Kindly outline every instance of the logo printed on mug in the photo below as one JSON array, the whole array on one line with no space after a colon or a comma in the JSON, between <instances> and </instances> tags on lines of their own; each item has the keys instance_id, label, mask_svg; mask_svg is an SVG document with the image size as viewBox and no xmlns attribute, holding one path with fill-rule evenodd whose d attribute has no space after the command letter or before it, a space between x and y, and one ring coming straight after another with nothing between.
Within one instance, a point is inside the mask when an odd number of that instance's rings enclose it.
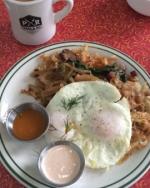
<instances>
[{"instance_id":1,"label":"logo printed on mug","mask_svg":"<svg viewBox=\"0 0 150 188\"><path fill-rule=\"evenodd\" d=\"M40 17L32 16L33 15L28 15L24 17L19 19L21 27L22 27L22 29L32 32L38 31L38 29L40 29L42 25L42 21Z\"/></svg>"},{"instance_id":2,"label":"logo printed on mug","mask_svg":"<svg viewBox=\"0 0 150 188\"><path fill-rule=\"evenodd\" d=\"M54 13L53 6L56 2L62 1L60 0L4 0L5 4L8 9L8 12L10 17L11 25L14 37L20 42L24 44L31 45L37 45L42 44L46 42L52 38L55 35L56 31L56 24L69 14L68 13L72 10L74 4L73 0L62 0L66 2L66 4L62 9Z\"/></svg>"}]
</instances>

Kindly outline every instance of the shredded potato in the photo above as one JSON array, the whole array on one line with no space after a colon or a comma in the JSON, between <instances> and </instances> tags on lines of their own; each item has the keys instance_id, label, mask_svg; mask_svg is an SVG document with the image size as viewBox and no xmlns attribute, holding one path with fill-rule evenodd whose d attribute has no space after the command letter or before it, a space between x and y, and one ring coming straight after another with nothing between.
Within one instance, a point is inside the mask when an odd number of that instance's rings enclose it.
<instances>
[{"instance_id":1,"label":"shredded potato","mask_svg":"<svg viewBox=\"0 0 150 188\"><path fill-rule=\"evenodd\" d=\"M117 58L113 56L112 57L108 57L100 55L91 55L88 51L87 45L86 47L74 50L75 51L67 50L67 49L62 52L50 55L45 55L43 54L40 58L42 62L32 73L32 77L34 77L36 81L34 85L30 85L27 89L22 90L21 92L32 96L45 106L46 106L51 99L61 87L73 82L86 81L101 80L99 79L105 80L116 86L119 90L122 95L128 99L130 106L131 113L132 119L132 131L131 146L129 152L126 154L125 159L133 153L134 151L139 150L147 145L150 140L150 89L146 83L142 85L138 80L135 72L130 75L123 75L122 80L118 77L118 69L113 69L116 71L112 71L107 72L107 69L97 69L100 70L104 70L95 75L94 73L95 69L90 68L110 68L109 66L113 65L114 62L118 64ZM120 67L123 69L125 67Z\"/></svg>"}]
</instances>

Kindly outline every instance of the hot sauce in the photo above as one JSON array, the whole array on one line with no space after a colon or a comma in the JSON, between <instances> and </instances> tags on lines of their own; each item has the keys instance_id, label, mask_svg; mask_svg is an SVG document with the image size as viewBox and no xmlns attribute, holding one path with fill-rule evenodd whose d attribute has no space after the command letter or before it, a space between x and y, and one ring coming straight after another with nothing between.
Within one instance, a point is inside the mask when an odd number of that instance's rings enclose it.
<instances>
[{"instance_id":1,"label":"hot sauce","mask_svg":"<svg viewBox=\"0 0 150 188\"><path fill-rule=\"evenodd\" d=\"M21 140L30 140L34 139L38 137L44 132L46 128L46 123L43 114L40 112L31 108L27 108L22 112L17 114L17 115L13 123L13 127L12 131L15 137Z\"/></svg>"}]
</instances>

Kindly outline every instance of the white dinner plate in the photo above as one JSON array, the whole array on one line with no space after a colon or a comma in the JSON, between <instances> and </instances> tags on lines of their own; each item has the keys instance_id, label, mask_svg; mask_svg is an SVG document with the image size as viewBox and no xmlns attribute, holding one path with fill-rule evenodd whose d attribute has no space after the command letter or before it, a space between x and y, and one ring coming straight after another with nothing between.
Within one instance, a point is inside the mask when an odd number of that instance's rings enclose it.
<instances>
[{"instance_id":1,"label":"white dinner plate","mask_svg":"<svg viewBox=\"0 0 150 188\"><path fill-rule=\"evenodd\" d=\"M52 53L60 51L65 48L74 49L87 44L91 53L97 53L110 56L115 54L119 58L121 63L125 64L129 72L135 69L142 83L145 80L150 87L150 78L147 72L134 61L129 57L123 53L107 46L89 42L75 42L65 42L52 45L44 47L34 51L28 55L24 57L19 61L8 71L4 77L1 82L0 91L0 115L2 122L6 115L8 109L21 103L25 102L29 102L36 101L31 97L20 93L21 89L27 88L29 83L33 82L33 78L30 77L30 74L33 70L40 62L38 57L43 53ZM1 122L0 127L0 138L1 160L3 164L12 175L19 181L27 187L38 188L46 188L50 187L48 183L41 176L38 170L37 163L38 158L40 152L47 143L51 142L52 138L50 137L48 132L43 138L34 142L20 142L15 140L9 136L4 125ZM85 169L81 177L77 182L70 186L67 187L72 188L110 188L129 187L133 184L140 178L148 171L150 163L150 143L148 146L134 154L127 160L123 164L114 166L109 170L97 170Z\"/></svg>"}]
</instances>

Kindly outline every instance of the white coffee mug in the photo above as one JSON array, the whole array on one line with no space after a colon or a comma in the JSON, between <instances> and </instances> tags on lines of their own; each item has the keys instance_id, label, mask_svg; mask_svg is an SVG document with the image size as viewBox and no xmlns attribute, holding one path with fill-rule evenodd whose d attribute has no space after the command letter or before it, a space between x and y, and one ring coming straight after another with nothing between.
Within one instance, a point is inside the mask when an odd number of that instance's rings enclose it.
<instances>
[{"instance_id":1,"label":"white coffee mug","mask_svg":"<svg viewBox=\"0 0 150 188\"><path fill-rule=\"evenodd\" d=\"M63 0L67 2L66 3L65 7L61 10L55 13L53 10L53 4L61 0L6 0L4 1L7 7L10 17L12 29L15 38L20 42L24 44L31 45L37 45L42 44L46 42L54 36L56 32L56 23L60 21L63 18L68 15L68 13L72 10L73 6L73 0Z\"/></svg>"}]
</instances>

